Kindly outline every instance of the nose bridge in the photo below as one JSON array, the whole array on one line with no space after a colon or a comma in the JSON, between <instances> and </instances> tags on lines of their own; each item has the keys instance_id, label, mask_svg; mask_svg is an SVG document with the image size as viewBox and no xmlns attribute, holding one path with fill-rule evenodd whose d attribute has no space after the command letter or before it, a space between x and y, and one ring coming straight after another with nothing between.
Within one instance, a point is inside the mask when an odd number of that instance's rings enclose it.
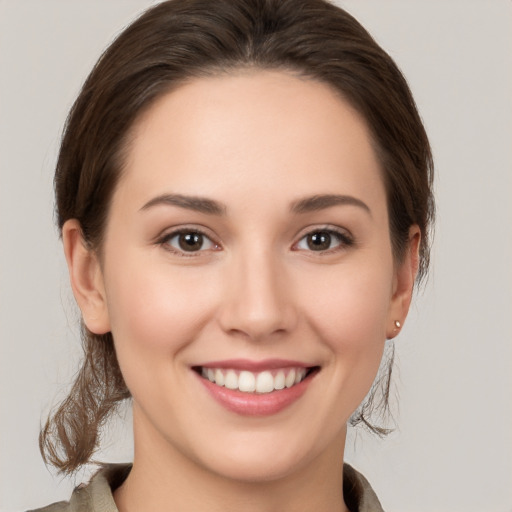
<instances>
[{"instance_id":1,"label":"nose bridge","mask_svg":"<svg viewBox=\"0 0 512 512\"><path fill-rule=\"evenodd\" d=\"M295 322L294 305L287 282L287 276L278 256L275 252L268 248L262 247L256 248L252 246L233 257L227 277L229 291L226 295L221 316L223 328L228 331L243 333L248 337L255 340L260 340L278 332L284 332L291 329Z\"/></svg>"}]
</instances>

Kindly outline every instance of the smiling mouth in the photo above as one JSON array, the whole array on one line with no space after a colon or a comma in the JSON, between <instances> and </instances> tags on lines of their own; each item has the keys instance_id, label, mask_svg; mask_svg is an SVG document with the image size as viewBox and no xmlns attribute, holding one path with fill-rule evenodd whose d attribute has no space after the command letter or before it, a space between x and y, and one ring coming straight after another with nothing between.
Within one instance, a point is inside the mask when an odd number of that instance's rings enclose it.
<instances>
[{"instance_id":1,"label":"smiling mouth","mask_svg":"<svg viewBox=\"0 0 512 512\"><path fill-rule=\"evenodd\" d=\"M305 367L293 367L278 369L266 370L258 372L225 368L215 368L198 366L193 368L201 377L220 387L223 387L230 390L253 394L266 394L294 387L315 373L319 371L320 367L316 366L307 368Z\"/></svg>"}]
</instances>

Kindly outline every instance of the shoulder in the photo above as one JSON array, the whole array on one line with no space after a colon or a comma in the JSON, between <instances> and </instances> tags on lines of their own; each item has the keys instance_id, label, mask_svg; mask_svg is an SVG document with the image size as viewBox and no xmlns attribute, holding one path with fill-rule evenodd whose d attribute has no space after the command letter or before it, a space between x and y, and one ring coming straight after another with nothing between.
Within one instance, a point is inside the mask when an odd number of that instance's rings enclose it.
<instances>
[{"instance_id":1,"label":"shoulder","mask_svg":"<svg viewBox=\"0 0 512 512\"><path fill-rule=\"evenodd\" d=\"M343 470L343 495L347 506L351 512L384 512L379 500L367 479L350 465L345 463Z\"/></svg>"},{"instance_id":2,"label":"shoulder","mask_svg":"<svg viewBox=\"0 0 512 512\"><path fill-rule=\"evenodd\" d=\"M28 512L66 512L70 510L69 507L69 502L62 501L47 506L42 508L34 509L27 511Z\"/></svg>"},{"instance_id":3,"label":"shoulder","mask_svg":"<svg viewBox=\"0 0 512 512\"><path fill-rule=\"evenodd\" d=\"M74 491L69 501L63 501L52 504L42 508L32 510L26 512L118 512L113 497L113 491L122 484L128 475L131 469L131 464L109 464L102 466L100 470L93 476L88 484L78 486Z\"/></svg>"}]
</instances>

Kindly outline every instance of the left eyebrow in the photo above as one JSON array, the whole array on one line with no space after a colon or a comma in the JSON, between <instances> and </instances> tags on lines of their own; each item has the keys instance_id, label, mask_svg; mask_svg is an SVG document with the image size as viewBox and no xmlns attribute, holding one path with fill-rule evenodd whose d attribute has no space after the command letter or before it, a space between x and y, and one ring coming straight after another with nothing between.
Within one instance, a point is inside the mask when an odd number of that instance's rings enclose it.
<instances>
[{"instance_id":1,"label":"left eyebrow","mask_svg":"<svg viewBox=\"0 0 512 512\"><path fill-rule=\"evenodd\" d=\"M341 206L346 205L355 206L361 208L371 215L371 211L367 204L355 197L347 195L323 194L325 195L316 195L298 200L293 202L291 208L291 212L300 214L317 211L332 207L333 206Z\"/></svg>"}]
</instances>

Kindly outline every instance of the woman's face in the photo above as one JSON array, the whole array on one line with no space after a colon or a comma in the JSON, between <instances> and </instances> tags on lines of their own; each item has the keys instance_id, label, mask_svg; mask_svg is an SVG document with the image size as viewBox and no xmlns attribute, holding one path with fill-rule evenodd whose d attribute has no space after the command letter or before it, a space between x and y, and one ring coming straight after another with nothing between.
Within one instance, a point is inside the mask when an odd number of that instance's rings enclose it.
<instances>
[{"instance_id":1,"label":"woman's face","mask_svg":"<svg viewBox=\"0 0 512 512\"><path fill-rule=\"evenodd\" d=\"M414 267L408 255L399 267L393 264L385 191L378 162L364 122L352 108L324 84L282 72L257 71L195 80L160 98L136 124L125 167L110 208L101 261L94 278L101 298L89 327L96 332L112 331L122 373L133 396L136 457L185 457L200 467L227 477L250 481L278 478L317 462L341 456L347 420L370 389L380 362L386 337L393 336L394 320L403 321L409 303Z\"/></svg>"}]
</instances>

